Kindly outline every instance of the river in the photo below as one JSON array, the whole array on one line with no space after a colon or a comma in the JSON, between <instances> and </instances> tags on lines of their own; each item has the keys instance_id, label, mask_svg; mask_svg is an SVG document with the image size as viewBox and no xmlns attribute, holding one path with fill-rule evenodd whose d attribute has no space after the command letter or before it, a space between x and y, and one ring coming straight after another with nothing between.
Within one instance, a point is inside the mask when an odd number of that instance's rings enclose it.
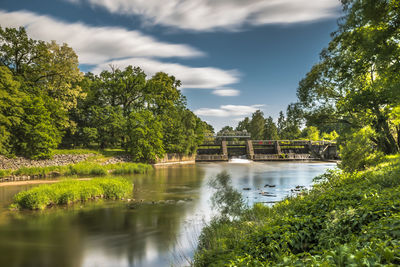
<instances>
[{"instance_id":1,"label":"river","mask_svg":"<svg viewBox=\"0 0 400 267\"><path fill-rule=\"evenodd\" d=\"M205 222L209 220L213 214L210 201L213 191L207 183L224 169L231 175L232 185L241 192L249 205L258 202L268 203L280 200L291 193L291 189L300 186L309 187L314 177L335 166L335 163L309 162L249 162L245 160L235 160L228 163L204 163L193 165L171 166L157 169L151 174L128 176L135 185L134 198L142 203L137 205L119 201L100 201L74 205L69 207L54 208L43 211L28 211L18 212L8 211L7 207L10 203L14 194L22 190L26 190L34 185L0 187L0 266L19 267L40 266L75 267L116 266L120 267L131 266L187 266L194 253L198 237ZM268 192L268 196L262 196L260 192ZM273 187L265 187L266 183Z\"/></svg>"}]
</instances>

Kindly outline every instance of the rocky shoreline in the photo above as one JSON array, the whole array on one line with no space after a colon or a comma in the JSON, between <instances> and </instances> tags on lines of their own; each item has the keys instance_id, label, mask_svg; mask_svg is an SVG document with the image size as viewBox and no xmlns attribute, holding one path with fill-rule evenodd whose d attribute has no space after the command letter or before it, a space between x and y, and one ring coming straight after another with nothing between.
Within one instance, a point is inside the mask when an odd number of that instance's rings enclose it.
<instances>
[{"instance_id":1,"label":"rocky shoreline","mask_svg":"<svg viewBox=\"0 0 400 267\"><path fill-rule=\"evenodd\" d=\"M21 157L9 158L2 156L0 156L0 170L15 170L19 169L23 167L41 167L58 166L62 166L70 164L75 164L86 160L90 157L95 156L95 154L60 154L58 155L54 155L52 159L40 160L32 160L25 158Z\"/></svg>"}]
</instances>

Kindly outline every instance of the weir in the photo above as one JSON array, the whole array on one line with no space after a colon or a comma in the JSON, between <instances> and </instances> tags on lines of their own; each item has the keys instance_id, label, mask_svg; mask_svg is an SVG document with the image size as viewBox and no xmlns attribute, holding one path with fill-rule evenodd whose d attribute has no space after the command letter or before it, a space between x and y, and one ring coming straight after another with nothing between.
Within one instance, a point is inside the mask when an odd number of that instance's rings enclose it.
<instances>
[{"instance_id":1,"label":"weir","mask_svg":"<svg viewBox=\"0 0 400 267\"><path fill-rule=\"evenodd\" d=\"M279 161L302 160L333 160L338 159L338 154L336 142L326 141L292 140L250 140L248 136L217 136L212 139L208 138L208 140L198 147L196 158L196 161L228 161L230 158L235 157L246 156L248 160L261 161ZM234 140L225 140L229 138Z\"/></svg>"}]
</instances>

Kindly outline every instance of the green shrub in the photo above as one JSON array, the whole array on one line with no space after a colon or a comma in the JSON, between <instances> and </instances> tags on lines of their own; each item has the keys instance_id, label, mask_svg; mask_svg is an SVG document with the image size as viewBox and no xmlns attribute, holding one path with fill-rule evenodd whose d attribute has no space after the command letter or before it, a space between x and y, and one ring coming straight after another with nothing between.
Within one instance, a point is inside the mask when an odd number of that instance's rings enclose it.
<instances>
[{"instance_id":1,"label":"green shrub","mask_svg":"<svg viewBox=\"0 0 400 267\"><path fill-rule=\"evenodd\" d=\"M133 188L132 183L125 179L117 178L96 178L94 179L85 181L77 180L66 180L50 185L41 185L26 191L22 191L14 196L13 207L17 207L23 209L30 209L34 210L39 209L43 209L52 205L67 205L81 200L82 202L100 197L108 199L120 199L126 197L131 194Z\"/></svg>"},{"instance_id":2,"label":"green shrub","mask_svg":"<svg viewBox=\"0 0 400 267\"><path fill-rule=\"evenodd\" d=\"M11 170L0 170L0 178L6 177L7 176L11 174Z\"/></svg>"}]
</instances>

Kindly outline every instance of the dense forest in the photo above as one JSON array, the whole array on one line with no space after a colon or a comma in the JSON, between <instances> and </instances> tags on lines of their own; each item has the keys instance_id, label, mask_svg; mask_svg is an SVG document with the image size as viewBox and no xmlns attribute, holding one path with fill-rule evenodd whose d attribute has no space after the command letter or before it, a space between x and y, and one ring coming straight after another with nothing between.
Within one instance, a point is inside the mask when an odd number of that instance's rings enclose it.
<instances>
[{"instance_id":1,"label":"dense forest","mask_svg":"<svg viewBox=\"0 0 400 267\"><path fill-rule=\"evenodd\" d=\"M73 49L66 44L61 45L54 42L46 42L29 38L24 28L0 28L0 155L19 155L35 159L50 157L52 150L58 147L69 148L83 147L100 148L122 148L131 154L135 161L153 161L167 153L175 153L192 154L203 140L205 132L213 131L212 127L201 120L186 107L186 101L179 89L181 82L168 74L160 72L148 78L142 69L130 66L124 69L111 66L110 70L104 70L98 75L89 72L85 74L80 71L78 58Z\"/></svg>"}]
</instances>

